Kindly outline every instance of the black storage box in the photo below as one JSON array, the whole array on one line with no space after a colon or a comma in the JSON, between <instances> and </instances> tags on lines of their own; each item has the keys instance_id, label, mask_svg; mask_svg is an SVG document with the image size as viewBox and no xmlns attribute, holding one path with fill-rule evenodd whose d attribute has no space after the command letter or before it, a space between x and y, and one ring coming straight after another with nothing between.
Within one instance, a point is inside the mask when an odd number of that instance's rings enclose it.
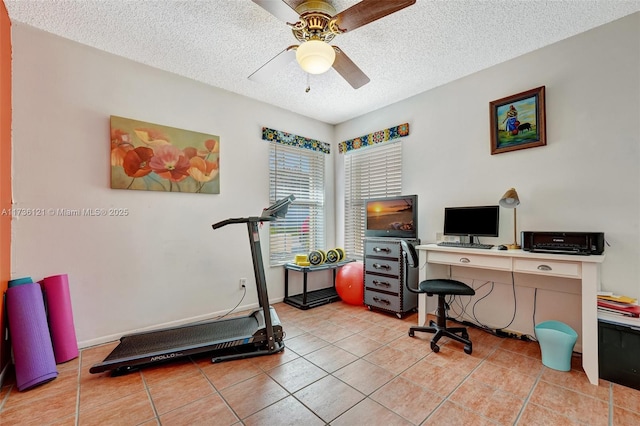
<instances>
[{"instance_id":1,"label":"black storage box","mask_svg":"<svg viewBox=\"0 0 640 426\"><path fill-rule=\"evenodd\" d=\"M640 390L640 329L627 325L599 320L599 349L598 353L599 357L599 377L606 380L639 390Z\"/></svg>"}]
</instances>

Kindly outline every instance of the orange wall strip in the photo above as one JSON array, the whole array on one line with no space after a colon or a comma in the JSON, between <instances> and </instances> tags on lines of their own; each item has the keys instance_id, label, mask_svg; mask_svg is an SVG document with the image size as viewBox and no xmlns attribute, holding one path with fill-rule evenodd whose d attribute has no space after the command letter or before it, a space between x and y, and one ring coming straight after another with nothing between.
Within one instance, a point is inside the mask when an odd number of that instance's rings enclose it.
<instances>
[{"instance_id":1,"label":"orange wall strip","mask_svg":"<svg viewBox=\"0 0 640 426\"><path fill-rule=\"evenodd\" d=\"M12 207L11 172L11 149L12 145L11 138L12 110L12 79L11 75L12 65L11 24L4 1L0 0L0 291L4 297L11 275L11 217L9 213ZM9 361L9 350L4 331L6 327L5 320L4 303L0 303L0 372L4 370Z\"/></svg>"}]
</instances>

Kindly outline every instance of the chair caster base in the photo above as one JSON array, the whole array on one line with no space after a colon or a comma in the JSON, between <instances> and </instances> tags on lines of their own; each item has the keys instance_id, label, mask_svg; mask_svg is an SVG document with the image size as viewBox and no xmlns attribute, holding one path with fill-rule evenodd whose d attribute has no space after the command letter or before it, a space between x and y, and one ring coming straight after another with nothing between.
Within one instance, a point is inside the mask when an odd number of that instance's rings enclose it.
<instances>
[{"instance_id":1,"label":"chair caster base","mask_svg":"<svg viewBox=\"0 0 640 426\"><path fill-rule=\"evenodd\" d=\"M467 354L471 354L472 352L472 346L468 345L465 345L464 348L464 352Z\"/></svg>"},{"instance_id":2,"label":"chair caster base","mask_svg":"<svg viewBox=\"0 0 640 426\"><path fill-rule=\"evenodd\" d=\"M434 353L438 353L440 349L438 345L436 343L432 342L431 341L430 346L431 348Z\"/></svg>"}]
</instances>

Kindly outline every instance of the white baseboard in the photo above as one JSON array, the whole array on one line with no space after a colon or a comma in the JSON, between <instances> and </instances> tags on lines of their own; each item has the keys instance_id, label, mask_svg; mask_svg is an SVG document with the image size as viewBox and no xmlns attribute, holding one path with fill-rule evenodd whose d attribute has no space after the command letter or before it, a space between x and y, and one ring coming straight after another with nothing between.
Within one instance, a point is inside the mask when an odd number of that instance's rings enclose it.
<instances>
[{"instance_id":1,"label":"white baseboard","mask_svg":"<svg viewBox=\"0 0 640 426\"><path fill-rule=\"evenodd\" d=\"M130 334L157 330L184 325L192 323L214 319L229 312L227 310L220 311L211 313L169 322L157 325L126 331L121 333L104 336L97 338L78 342L78 347L82 349L116 341L119 341L121 337ZM234 310L239 312L259 308L258 302L247 305L239 306ZM283 301L284 297L276 299L272 299L270 303L278 303Z\"/></svg>"}]
</instances>

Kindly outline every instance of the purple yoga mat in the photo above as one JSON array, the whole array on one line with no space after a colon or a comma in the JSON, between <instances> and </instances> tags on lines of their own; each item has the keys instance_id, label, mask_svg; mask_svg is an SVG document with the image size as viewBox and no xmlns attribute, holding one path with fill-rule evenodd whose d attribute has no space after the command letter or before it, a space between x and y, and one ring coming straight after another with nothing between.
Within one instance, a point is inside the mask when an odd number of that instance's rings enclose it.
<instances>
[{"instance_id":1,"label":"purple yoga mat","mask_svg":"<svg viewBox=\"0 0 640 426\"><path fill-rule=\"evenodd\" d=\"M46 302L49 327L51 335L56 363L58 364L63 363L78 357L79 353L75 331L70 294L67 274L46 277L42 282Z\"/></svg>"},{"instance_id":2,"label":"purple yoga mat","mask_svg":"<svg viewBox=\"0 0 640 426\"><path fill-rule=\"evenodd\" d=\"M6 296L8 320L14 356L17 386L20 391L28 389L56 378L58 374L57 370L45 312L42 290L38 283L24 284L7 289Z\"/></svg>"}]
</instances>

